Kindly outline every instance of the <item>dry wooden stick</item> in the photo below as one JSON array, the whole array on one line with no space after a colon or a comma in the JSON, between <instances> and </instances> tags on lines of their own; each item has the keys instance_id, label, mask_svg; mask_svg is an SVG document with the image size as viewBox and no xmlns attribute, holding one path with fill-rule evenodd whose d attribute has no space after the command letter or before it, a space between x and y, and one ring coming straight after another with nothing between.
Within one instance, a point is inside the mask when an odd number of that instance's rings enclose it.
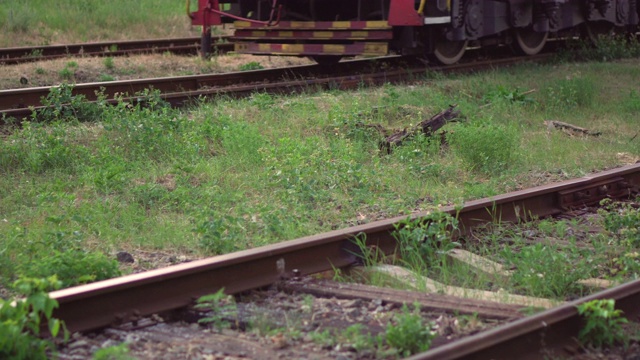
<instances>
[{"instance_id":1,"label":"dry wooden stick","mask_svg":"<svg viewBox=\"0 0 640 360\"><path fill-rule=\"evenodd\" d=\"M600 136L602 132L596 132L583 128L574 125L559 121L552 120L548 120L543 123L550 129L556 128L557 129L566 130L570 131L574 133L580 133L584 135L596 136Z\"/></svg>"},{"instance_id":2,"label":"dry wooden stick","mask_svg":"<svg viewBox=\"0 0 640 360\"><path fill-rule=\"evenodd\" d=\"M450 105L449 109L444 110L430 118L419 123L411 129L404 129L393 134L387 137L386 138L381 145L381 149L386 149L387 153L391 152L392 147L399 146L403 141L417 132L422 131L425 135L430 136L443 126L448 122L452 121L460 116L460 112L456 109L457 105Z\"/></svg>"}]
</instances>

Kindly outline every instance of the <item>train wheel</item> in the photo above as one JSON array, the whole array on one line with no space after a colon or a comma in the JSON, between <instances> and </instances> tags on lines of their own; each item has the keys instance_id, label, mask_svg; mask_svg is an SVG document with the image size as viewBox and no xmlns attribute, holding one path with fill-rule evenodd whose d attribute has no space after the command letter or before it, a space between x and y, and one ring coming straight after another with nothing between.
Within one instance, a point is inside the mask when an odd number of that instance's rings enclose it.
<instances>
[{"instance_id":1,"label":"train wheel","mask_svg":"<svg viewBox=\"0 0 640 360\"><path fill-rule=\"evenodd\" d=\"M465 52L467 45L467 41L453 41L441 40L437 41L434 47L434 51L431 57L437 62L445 65L449 65L457 63L461 59Z\"/></svg>"},{"instance_id":2,"label":"train wheel","mask_svg":"<svg viewBox=\"0 0 640 360\"><path fill-rule=\"evenodd\" d=\"M540 33L541 32L536 32L530 27L526 28L521 28L515 29L515 41L513 45L514 51L519 54L526 55L534 55L539 53L544 47L547 41L548 37L548 32Z\"/></svg>"},{"instance_id":3,"label":"train wheel","mask_svg":"<svg viewBox=\"0 0 640 360\"><path fill-rule=\"evenodd\" d=\"M615 25L607 21L590 21L586 22L584 27L586 38L594 44L598 42L599 38L609 36L613 34L615 29Z\"/></svg>"},{"instance_id":4,"label":"train wheel","mask_svg":"<svg viewBox=\"0 0 640 360\"><path fill-rule=\"evenodd\" d=\"M341 60L342 56L336 55L317 55L315 56L311 56L311 59L314 60L317 64L322 65L334 65L338 63Z\"/></svg>"}]
</instances>

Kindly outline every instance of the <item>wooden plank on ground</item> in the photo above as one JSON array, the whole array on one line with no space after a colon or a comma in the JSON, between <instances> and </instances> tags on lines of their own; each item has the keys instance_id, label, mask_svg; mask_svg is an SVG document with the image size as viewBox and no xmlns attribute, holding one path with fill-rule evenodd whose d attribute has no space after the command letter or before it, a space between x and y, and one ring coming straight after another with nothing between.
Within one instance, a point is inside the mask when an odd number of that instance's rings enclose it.
<instances>
[{"instance_id":1,"label":"wooden plank on ground","mask_svg":"<svg viewBox=\"0 0 640 360\"><path fill-rule=\"evenodd\" d=\"M494 292L490 291L476 289L472 289L446 285L429 278L419 275L401 267L389 265L381 265L365 269L372 274L385 275L405 285L414 289L421 290L431 293L436 293L449 295L463 298L499 302L505 304L512 304L529 307L543 308L548 309L563 304L562 301L512 294L505 291Z\"/></svg>"},{"instance_id":2,"label":"wooden plank on ground","mask_svg":"<svg viewBox=\"0 0 640 360\"><path fill-rule=\"evenodd\" d=\"M506 270L503 265L486 258L461 249L455 249L446 254L453 260L465 264L485 274L495 278L507 279L513 274L513 270ZM587 279L581 279L576 282L582 286L587 287L597 290L607 289L613 286L613 283L609 280L593 278L589 278Z\"/></svg>"},{"instance_id":3,"label":"wooden plank on ground","mask_svg":"<svg viewBox=\"0 0 640 360\"><path fill-rule=\"evenodd\" d=\"M498 277L504 279L509 278L513 272L505 269L503 265L486 258L462 249L453 249L446 254L451 260L468 265L483 273L492 277Z\"/></svg>"},{"instance_id":4,"label":"wooden plank on ground","mask_svg":"<svg viewBox=\"0 0 640 360\"><path fill-rule=\"evenodd\" d=\"M571 134L577 134L595 136L600 136L602 133L598 131L593 131L580 127L564 122L552 120L548 120L543 123L550 129L554 128L559 129Z\"/></svg>"},{"instance_id":5,"label":"wooden plank on ground","mask_svg":"<svg viewBox=\"0 0 640 360\"><path fill-rule=\"evenodd\" d=\"M501 319L511 319L525 317L522 311L525 307L519 305L505 304L482 300L461 298L443 294L431 294L414 291L408 291L389 288L384 288L367 285L350 283L342 283L325 280L309 280L288 282L283 284L284 290L311 294L317 296L333 297L347 299L381 300L386 303L403 304L413 304L418 303L423 309L433 311L444 311L449 313L474 314L482 318Z\"/></svg>"}]
</instances>

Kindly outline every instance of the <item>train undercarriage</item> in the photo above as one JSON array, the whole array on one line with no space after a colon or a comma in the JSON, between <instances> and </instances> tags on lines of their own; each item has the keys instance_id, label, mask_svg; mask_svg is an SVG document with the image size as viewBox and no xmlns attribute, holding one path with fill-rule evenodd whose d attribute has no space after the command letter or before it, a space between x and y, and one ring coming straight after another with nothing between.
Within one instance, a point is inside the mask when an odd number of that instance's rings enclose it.
<instances>
[{"instance_id":1,"label":"train undercarriage","mask_svg":"<svg viewBox=\"0 0 640 360\"><path fill-rule=\"evenodd\" d=\"M233 22L235 29L234 41L236 52L251 54L305 56L310 57L321 63L333 63L346 56L378 56L390 54L419 55L443 64L452 64L458 61L469 46L508 45L521 54L533 55L540 52L549 38L561 34L593 38L616 30L623 31L635 30L638 24L639 12L637 0L495 0L491 1L473 0L233 0L198 0L198 11L190 13L193 25L200 25L203 29L203 49L207 49L207 37L211 26Z\"/></svg>"}]
</instances>

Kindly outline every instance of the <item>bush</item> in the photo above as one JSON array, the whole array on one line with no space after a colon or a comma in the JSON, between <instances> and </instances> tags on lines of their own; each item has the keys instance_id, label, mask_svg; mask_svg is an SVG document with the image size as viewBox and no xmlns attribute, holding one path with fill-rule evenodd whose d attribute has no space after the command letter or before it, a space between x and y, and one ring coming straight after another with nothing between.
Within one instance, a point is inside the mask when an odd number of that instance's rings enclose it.
<instances>
[{"instance_id":1,"label":"bush","mask_svg":"<svg viewBox=\"0 0 640 360\"><path fill-rule=\"evenodd\" d=\"M84 95L77 95L73 93L74 85L62 84L60 86L51 88L49 94L41 101L44 108L32 114L32 118L40 122L52 122L58 120L97 121L101 119L106 106L105 95L100 93L96 95L98 98L96 102L89 102ZM60 76L64 78L72 78L73 72L67 67L60 72Z\"/></svg>"},{"instance_id":2,"label":"bush","mask_svg":"<svg viewBox=\"0 0 640 360\"><path fill-rule=\"evenodd\" d=\"M398 350L401 356L405 357L428 350L435 335L431 330L429 324L425 324L420 314L419 305L415 305L414 310L411 312L405 303L402 309L402 313L395 316L393 322L388 324L385 335L388 345Z\"/></svg>"},{"instance_id":3,"label":"bush","mask_svg":"<svg viewBox=\"0 0 640 360\"><path fill-rule=\"evenodd\" d=\"M598 85L591 79L582 77L575 76L565 79L557 79L552 82L543 93L545 97L544 104L547 108L561 110L572 109L578 107L590 107L594 103L594 100L598 93L599 89Z\"/></svg>"},{"instance_id":4,"label":"bush","mask_svg":"<svg viewBox=\"0 0 640 360\"><path fill-rule=\"evenodd\" d=\"M39 337L41 329L41 320L46 321L49 331L53 337L57 337L62 329L66 341L68 334L62 322L51 317L54 309L58 307L58 303L47 295L47 291L56 289L60 286L55 276L45 279L20 279L14 285L15 290L26 298L12 302L8 300L0 299L0 359L48 359L50 354L55 350L54 344L50 341Z\"/></svg>"},{"instance_id":5,"label":"bush","mask_svg":"<svg viewBox=\"0 0 640 360\"><path fill-rule=\"evenodd\" d=\"M562 52L558 55L560 59L590 61L598 61L603 62L612 61L618 59L639 57L640 53L640 42L634 37L630 38L621 34L619 35L602 35L593 41L581 41L577 42L566 51Z\"/></svg>"},{"instance_id":6,"label":"bush","mask_svg":"<svg viewBox=\"0 0 640 360\"><path fill-rule=\"evenodd\" d=\"M22 128L9 136L9 141L0 143L0 169L8 171L15 169L23 170L29 173L43 173L50 170L60 170L72 172L81 164L89 159L89 152L85 147L79 144L74 144L70 141L69 130L73 128L68 123L56 122L48 126L36 123L24 122Z\"/></svg>"},{"instance_id":7,"label":"bush","mask_svg":"<svg viewBox=\"0 0 640 360\"><path fill-rule=\"evenodd\" d=\"M99 349L95 352L93 356L93 360L135 360L136 358L130 355L130 351L127 343L123 343L121 344Z\"/></svg>"},{"instance_id":8,"label":"bush","mask_svg":"<svg viewBox=\"0 0 640 360\"><path fill-rule=\"evenodd\" d=\"M239 250L240 247L238 245L243 237L236 218L228 216L212 216L205 220L199 223L197 227L193 229L194 233L199 237L199 246L206 252L217 255L224 254Z\"/></svg>"},{"instance_id":9,"label":"bush","mask_svg":"<svg viewBox=\"0 0 640 360\"><path fill-rule=\"evenodd\" d=\"M159 92L155 91L146 91L135 95L138 96L134 102L119 98L117 104L105 109L103 125L105 132L101 139L104 147L111 155L115 155L124 159L129 162L139 160L146 162L165 161L170 158L191 159L200 156L204 153L209 153L205 134L198 131L198 124L171 107L161 99Z\"/></svg>"},{"instance_id":10,"label":"bush","mask_svg":"<svg viewBox=\"0 0 640 360\"><path fill-rule=\"evenodd\" d=\"M513 129L498 125L463 125L458 127L452 132L448 134L447 139L454 153L458 156L470 167L472 171L479 171L485 173L501 172L510 167L517 158L517 150L520 142L519 135Z\"/></svg>"},{"instance_id":11,"label":"bush","mask_svg":"<svg viewBox=\"0 0 640 360\"><path fill-rule=\"evenodd\" d=\"M414 220L409 220L402 222L397 225L393 235L397 240L400 248L400 252L404 260L413 266L419 267L423 264L433 264L438 263L442 256L459 245L458 243L451 241L451 233L458 228L458 223L456 219L445 213L435 212L426 217Z\"/></svg>"},{"instance_id":12,"label":"bush","mask_svg":"<svg viewBox=\"0 0 640 360\"><path fill-rule=\"evenodd\" d=\"M576 282L581 279L589 277L592 270L587 263L577 251L560 250L556 248L545 246L541 244L537 244L530 246L526 246L519 253L515 253L509 248L505 248L501 253L507 265L516 268L511 278L516 289L521 293L526 293L534 296L564 298L567 293L579 293L580 289Z\"/></svg>"},{"instance_id":13,"label":"bush","mask_svg":"<svg viewBox=\"0 0 640 360\"><path fill-rule=\"evenodd\" d=\"M242 64L239 67L239 71L243 71L260 70L265 68L258 62L253 61L248 63Z\"/></svg>"},{"instance_id":14,"label":"bush","mask_svg":"<svg viewBox=\"0 0 640 360\"><path fill-rule=\"evenodd\" d=\"M113 278L121 275L117 261L111 260L105 255L100 252L88 252L77 250L59 251L55 251L51 254L33 261L23 263L18 269L18 275L26 277L42 278L56 275L63 287L68 287Z\"/></svg>"},{"instance_id":15,"label":"bush","mask_svg":"<svg viewBox=\"0 0 640 360\"><path fill-rule=\"evenodd\" d=\"M633 247L640 246L640 210L636 209L630 204L622 202L613 203L610 199L606 199L601 202L602 208L597 212L602 216L605 229L615 238L621 242L626 243Z\"/></svg>"},{"instance_id":16,"label":"bush","mask_svg":"<svg viewBox=\"0 0 640 360\"><path fill-rule=\"evenodd\" d=\"M628 323L628 320L622 316L622 310L615 310L615 301L612 299L603 299L599 300L594 300L578 305L578 312L582 317L585 323L584 327L579 331L579 340L584 344L588 344L598 348L613 345L618 342L622 342L626 340L622 325Z\"/></svg>"}]
</instances>

